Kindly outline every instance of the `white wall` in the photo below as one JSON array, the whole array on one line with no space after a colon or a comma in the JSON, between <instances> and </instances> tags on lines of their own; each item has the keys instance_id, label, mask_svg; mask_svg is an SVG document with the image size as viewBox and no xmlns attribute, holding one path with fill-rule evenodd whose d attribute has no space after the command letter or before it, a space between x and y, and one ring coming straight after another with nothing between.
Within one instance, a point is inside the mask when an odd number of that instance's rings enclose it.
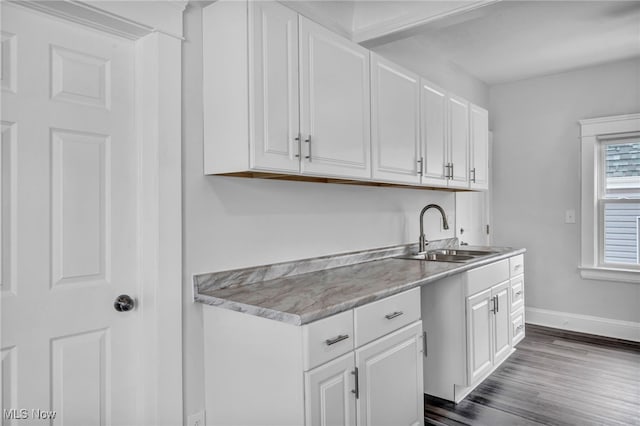
<instances>
[{"instance_id":1,"label":"white wall","mask_svg":"<svg viewBox=\"0 0 640 426\"><path fill-rule=\"evenodd\" d=\"M580 155L580 119L640 112L640 60L636 59L490 87L490 114L494 135L493 156L493 206L494 244L528 248L525 259L527 297L527 307L531 307L625 321L640 322L640 284L582 280L577 269L580 253L580 225L579 221L580 193L579 159ZM564 224L565 209L575 209L578 216L578 224Z\"/></svg>"},{"instance_id":2,"label":"white wall","mask_svg":"<svg viewBox=\"0 0 640 426\"><path fill-rule=\"evenodd\" d=\"M184 256L183 299L184 397L185 417L204 408L202 305L192 303L192 274L255 265L418 241L418 215L421 208L428 203L439 203L447 212L451 220L455 224L454 194L448 192L369 187L203 176L202 154L203 146L201 4L191 1L185 13L185 40L183 54L183 250ZM453 238L453 229L441 233L439 229L439 215L433 209L424 217L427 239Z\"/></svg>"},{"instance_id":3,"label":"white wall","mask_svg":"<svg viewBox=\"0 0 640 426\"><path fill-rule=\"evenodd\" d=\"M438 51L436 47L427 43L421 42L419 38L410 38L401 40L376 47L372 50L384 57L397 63L438 85L444 89L452 92L482 107L487 108L489 104L489 89L486 84L470 75L454 64L444 59L445 55Z\"/></svg>"}]
</instances>

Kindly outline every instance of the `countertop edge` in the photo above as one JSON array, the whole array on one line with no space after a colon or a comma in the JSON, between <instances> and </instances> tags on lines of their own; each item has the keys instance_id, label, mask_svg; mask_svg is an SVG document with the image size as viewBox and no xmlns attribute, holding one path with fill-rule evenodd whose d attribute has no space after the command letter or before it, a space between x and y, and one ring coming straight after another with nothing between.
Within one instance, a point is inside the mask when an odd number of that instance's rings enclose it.
<instances>
[{"instance_id":1,"label":"countertop edge","mask_svg":"<svg viewBox=\"0 0 640 426\"><path fill-rule=\"evenodd\" d=\"M421 279L411 282L403 283L396 286L387 288L381 291L345 301L328 307L324 307L320 310L299 315L290 313L215 297L196 292L194 296L194 301L235 311L278 321L298 326L304 325L352 309L362 306L411 289L420 286L479 267L509 258L526 252L526 248L520 248L507 251L494 255L481 258L465 264L459 264L445 271L431 274ZM413 260L395 259L400 262L418 262L421 260Z\"/></svg>"}]
</instances>

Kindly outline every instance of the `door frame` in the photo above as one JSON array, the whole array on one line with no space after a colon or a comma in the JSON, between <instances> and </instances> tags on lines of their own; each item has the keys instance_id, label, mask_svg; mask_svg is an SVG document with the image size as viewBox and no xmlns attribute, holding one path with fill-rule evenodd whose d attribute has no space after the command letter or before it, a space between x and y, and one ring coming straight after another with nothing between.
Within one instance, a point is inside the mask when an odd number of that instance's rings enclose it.
<instances>
[{"instance_id":1,"label":"door frame","mask_svg":"<svg viewBox=\"0 0 640 426\"><path fill-rule=\"evenodd\" d=\"M137 398L138 402L136 425L174 425L183 423L182 360L182 191L181 186L182 74L183 13L189 1L162 0L134 3L85 0L58 2L11 1L11 3L27 7L57 18L88 26L99 31L132 40L135 46L135 117L138 148L138 239L139 255L137 308L141 312L137 340L140 344Z\"/></svg>"}]
</instances>

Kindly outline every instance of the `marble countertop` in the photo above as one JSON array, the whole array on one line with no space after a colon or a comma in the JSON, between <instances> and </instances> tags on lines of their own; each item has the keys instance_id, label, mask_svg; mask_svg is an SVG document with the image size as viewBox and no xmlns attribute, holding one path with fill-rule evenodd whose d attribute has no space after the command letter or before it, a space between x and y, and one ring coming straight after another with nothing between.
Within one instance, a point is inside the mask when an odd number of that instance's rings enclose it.
<instances>
[{"instance_id":1,"label":"marble countertop","mask_svg":"<svg viewBox=\"0 0 640 426\"><path fill-rule=\"evenodd\" d=\"M305 260L194 276L194 297L195 301L272 319L296 325L303 325L392 295L419 286L474 268L523 253L525 249L465 246L464 249L489 249L497 253L465 263L454 263L398 259L391 257L407 253L414 248L408 245ZM450 241L440 246L453 247ZM429 249L440 248L430 245Z\"/></svg>"}]
</instances>

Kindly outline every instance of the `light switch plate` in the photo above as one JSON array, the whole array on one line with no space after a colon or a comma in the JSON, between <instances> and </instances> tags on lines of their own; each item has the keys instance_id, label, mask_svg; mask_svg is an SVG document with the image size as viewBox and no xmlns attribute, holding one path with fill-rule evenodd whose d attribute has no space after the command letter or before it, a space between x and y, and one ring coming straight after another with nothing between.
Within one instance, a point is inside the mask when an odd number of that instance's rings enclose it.
<instances>
[{"instance_id":1,"label":"light switch plate","mask_svg":"<svg viewBox=\"0 0 640 426\"><path fill-rule=\"evenodd\" d=\"M565 223L568 224L575 224L576 222L576 213L574 209L567 209L565 213Z\"/></svg>"}]
</instances>

